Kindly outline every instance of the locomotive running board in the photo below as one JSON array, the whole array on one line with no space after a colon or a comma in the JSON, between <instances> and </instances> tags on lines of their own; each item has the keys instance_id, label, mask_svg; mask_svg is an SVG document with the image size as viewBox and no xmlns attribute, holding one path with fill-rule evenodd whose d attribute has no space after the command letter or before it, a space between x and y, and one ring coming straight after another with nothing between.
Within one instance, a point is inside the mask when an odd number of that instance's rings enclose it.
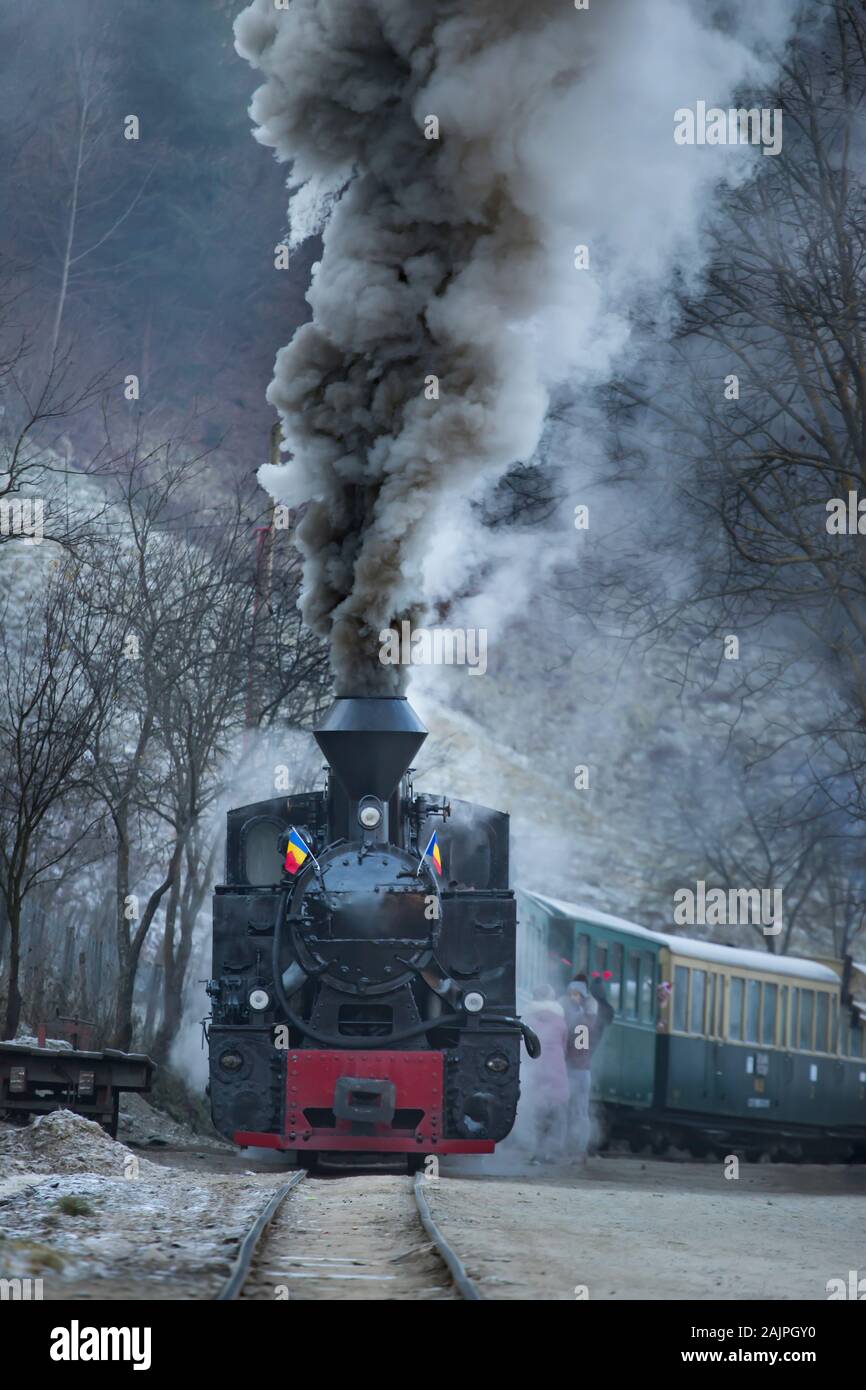
<instances>
[{"instance_id":1,"label":"locomotive running board","mask_svg":"<svg viewBox=\"0 0 866 1390\"><path fill-rule=\"evenodd\" d=\"M283 1134L235 1131L234 1142L242 1146L301 1151L314 1150L384 1153L450 1153L481 1154L494 1152L493 1141L443 1138L443 1054L438 1051L413 1051L297 1049L288 1053Z\"/></svg>"}]
</instances>

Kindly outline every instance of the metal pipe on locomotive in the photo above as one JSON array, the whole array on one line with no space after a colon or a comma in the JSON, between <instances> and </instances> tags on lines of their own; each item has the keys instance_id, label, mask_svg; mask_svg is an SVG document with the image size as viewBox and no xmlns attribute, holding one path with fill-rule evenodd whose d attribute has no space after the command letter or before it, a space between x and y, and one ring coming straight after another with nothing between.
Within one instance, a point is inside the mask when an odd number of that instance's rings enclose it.
<instances>
[{"instance_id":1,"label":"metal pipe on locomotive","mask_svg":"<svg viewBox=\"0 0 866 1390\"><path fill-rule=\"evenodd\" d=\"M513 1127L518 1097L521 1036L534 1056L538 1041L515 1015L516 908L508 880L508 815L484 807L413 793L410 764L428 733L404 697L339 697L314 737L329 763L326 790L276 798L228 812L226 882L215 891L209 1040L211 1108L216 1129L238 1144L293 1151L340 1166L408 1158L410 1168L426 1154L491 1152ZM281 871L291 830L309 852L295 875ZM442 868L423 855L435 825Z\"/></svg>"}]
</instances>

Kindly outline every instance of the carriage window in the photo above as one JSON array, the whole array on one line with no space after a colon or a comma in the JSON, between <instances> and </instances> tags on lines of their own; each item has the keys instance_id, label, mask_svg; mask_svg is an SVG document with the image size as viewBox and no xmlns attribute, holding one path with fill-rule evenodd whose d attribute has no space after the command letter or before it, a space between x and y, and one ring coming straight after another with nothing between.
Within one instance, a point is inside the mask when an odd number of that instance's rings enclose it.
<instances>
[{"instance_id":1,"label":"carriage window","mask_svg":"<svg viewBox=\"0 0 866 1390\"><path fill-rule=\"evenodd\" d=\"M638 997L640 973L640 955L636 952L629 952L627 959L627 966L625 984L625 1016L635 1020L638 1016Z\"/></svg>"},{"instance_id":2,"label":"carriage window","mask_svg":"<svg viewBox=\"0 0 866 1390\"><path fill-rule=\"evenodd\" d=\"M706 971L692 970L692 976L690 1022L689 1032L703 1034L704 1005L706 984Z\"/></svg>"},{"instance_id":3,"label":"carriage window","mask_svg":"<svg viewBox=\"0 0 866 1390\"><path fill-rule=\"evenodd\" d=\"M788 1044L787 1029L788 986L781 986L779 993L779 1019L780 1023L779 1032L779 1045L783 1048L787 1048Z\"/></svg>"},{"instance_id":4,"label":"carriage window","mask_svg":"<svg viewBox=\"0 0 866 1390\"><path fill-rule=\"evenodd\" d=\"M798 1023L800 990L796 987L791 987L791 1006L789 1030L789 1047L795 1050L798 1046Z\"/></svg>"},{"instance_id":5,"label":"carriage window","mask_svg":"<svg viewBox=\"0 0 866 1390\"><path fill-rule=\"evenodd\" d=\"M854 1026L854 1022L852 1019L849 1031L849 1055L854 1058L859 1058L862 1054L862 1041L863 1033L862 1026L858 1027Z\"/></svg>"},{"instance_id":6,"label":"carriage window","mask_svg":"<svg viewBox=\"0 0 866 1390\"><path fill-rule=\"evenodd\" d=\"M828 1051L828 1044L829 1000L829 995L824 992L818 992L816 999L816 1037L815 1046L817 1051Z\"/></svg>"},{"instance_id":7,"label":"carriage window","mask_svg":"<svg viewBox=\"0 0 866 1390\"><path fill-rule=\"evenodd\" d=\"M774 984L764 984L763 1011L761 1029L761 1040L763 1044L771 1046L775 1045L776 1029L777 996L778 987Z\"/></svg>"},{"instance_id":8,"label":"carriage window","mask_svg":"<svg viewBox=\"0 0 866 1390\"><path fill-rule=\"evenodd\" d=\"M615 1012L620 1014L622 1007L623 946L616 943L611 949L611 961L610 965L611 977L608 983L608 999Z\"/></svg>"},{"instance_id":9,"label":"carriage window","mask_svg":"<svg viewBox=\"0 0 866 1390\"><path fill-rule=\"evenodd\" d=\"M746 1022L745 1041L758 1042L759 1038L758 1034L759 1022L760 994L761 987L759 981L749 980L746 984Z\"/></svg>"},{"instance_id":10,"label":"carriage window","mask_svg":"<svg viewBox=\"0 0 866 1390\"><path fill-rule=\"evenodd\" d=\"M607 946L603 943L597 943L595 949L595 961L594 970L602 974L607 969Z\"/></svg>"},{"instance_id":11,"label":"carriage window","mask_svg":"<svg viewBox=\"0 0 866 1390\"><path fill-rule=\"evenodd\" d=\"M814 1009L814 992L807 990L800 990L800 999L799 1045L801 1049L812 1050L812 1029Z\"/></svg>"},{"instance_id":12,"label":"carriage window","mask_svg":"<svg viewBox=\"0 0 866 1390\"><path fill-rule=\"evenodd\" d=\"M640 1021L645 1022L651 1022L653 1018L654 970L654 959L652 954L648 952L643 954L642 966L640 980Z\"/></svg>"},{"instance_id":13,"label":"carriage window","mask_svg":"<svg viewBox=\"0 0 866 1390\"><path fill-rule=\"evenodd\" d=\"M830 1040L829 1049L831 1053L836 1054L839 1052L839 1027L838 1004L837 996L832 995L830 1005L831 1012L830 1023Z\"/></svg>"},{"instance_id":14,"label":"carriage window","mask_svg":"<svg viewBox=\"0 0 866 1390\"><path fill-rule=\"evenodd\" d=\"M576 959L576 973L589 974L589 961L590 939L587 934L582 934L577 938Z\"/></svg>"},{"instance_id":15,"label":"carriage window","mask_svg":"<svg viewBox=\"0 0 866 1390\"><path fill-rule=\"evenodd\" d=\"M706 1034L711 1037L715 1035L715 1005L716 985L717 977L714 973L710 973L708 979L707 1009L706 1018Z\"/></svg>"},{"instance_id":16,"label":"carriage window","mask_svg":"<svg viewBox=\"0 0 866 1390\"><path fill-rule=\"evenodd\" d=\"M742 1040L743 1035L742 1026L742 1020L744 989L744 979L731 976L729 998L729 1022L728 1037L733 1040Z\"/></svg>"},{"instance_id":17,"label":"carriage window","mask_svg":"<svg viewBox=\"0 0 866 1390\"><path fill-rule=\"evenodd\" d=\"M688 970L684 967L676 966L674 977L674 1030L682 1032L686 1032L688 995Z\"/></svg>"}]
</instances>

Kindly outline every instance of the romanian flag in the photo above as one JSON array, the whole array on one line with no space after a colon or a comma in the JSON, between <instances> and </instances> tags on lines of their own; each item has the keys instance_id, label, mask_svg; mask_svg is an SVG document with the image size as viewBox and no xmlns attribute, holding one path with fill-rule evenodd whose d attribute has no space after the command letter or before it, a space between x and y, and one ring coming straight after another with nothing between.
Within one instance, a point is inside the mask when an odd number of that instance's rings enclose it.
<instances>
[{"instance_id":1,"label":"romanian flag","mask_svg":"<svg viewBox=\"0 0 866 1390\"><path fill-rule=\"evenodd\" d=\"M421 858L423 859L429 856L432 862L434 868L438 876L442 876L442 862L436 832L434 831Z\"/></svg>"},{"instance_id":2,"label":"romanian flag","mask_svg":"<svg viewBox=\"0 0 866 1390\"><path fill-rule=\"evenodd\" d=\"M311 855L311 851L297 831L292 827L290 831L284 865L284 869L293 876L301 868L307 858Z\"/></svg>"}]
</instances>

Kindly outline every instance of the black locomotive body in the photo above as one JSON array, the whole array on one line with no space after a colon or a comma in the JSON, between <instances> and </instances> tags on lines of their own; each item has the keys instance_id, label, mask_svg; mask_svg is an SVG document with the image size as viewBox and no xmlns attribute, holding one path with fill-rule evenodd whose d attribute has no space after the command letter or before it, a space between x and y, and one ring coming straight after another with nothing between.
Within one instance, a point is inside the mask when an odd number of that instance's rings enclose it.
<instances>
[{"instance_id":1,"label":"black locomotive body","mask_svg":"<svg viewBox=\"0 0 866 1390\"><path fill-rule=\"evenodd\" d=\"M534 1053L536 1042L515 1016L516 908L508 882L508 815L476 805L413 793L409 765L427 733L404 697L339 698L315 736L330 765L326 790L269 799L228 813L225 883L214 894L210 1043L210 1096L215 1127L235 1143L324 1155L379 1155L489 1152L511 1130L517 1105L521 1032ZM283 867L291 831L309 853L294 873ZM435 831L441 867L424 851Z\"/></svg>"}]
</instances>

